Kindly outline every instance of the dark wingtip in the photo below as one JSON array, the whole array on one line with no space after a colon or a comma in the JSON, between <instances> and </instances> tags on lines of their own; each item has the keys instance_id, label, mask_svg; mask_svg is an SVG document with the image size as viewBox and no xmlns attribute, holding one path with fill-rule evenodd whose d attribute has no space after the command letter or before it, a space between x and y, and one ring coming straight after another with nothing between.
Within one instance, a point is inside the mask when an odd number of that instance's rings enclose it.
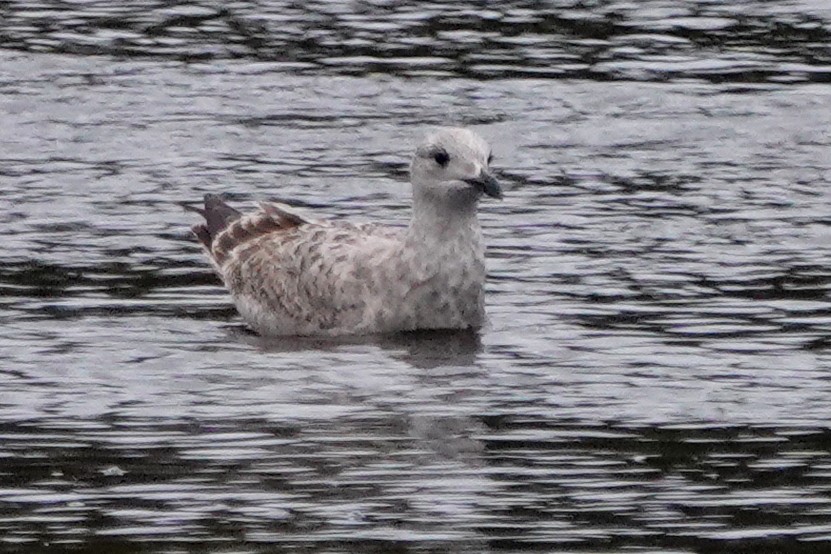
<instances>
[{"instance_id":1,"label":"dark wingtip","mask_svg":"<svg viewBox=\"0 0 831 554\"><path fill-rule=\"evenodd\" d=\"M210 248L215 237L220 233L233 221L240 217L241 213L224 202L220 195L208 193L204 195L204 208L187 204L181 204L186 211L191 211L199 214L206 219L205 223L194 225L192 229L198 240L208 248Z\"/></svg>"},{"instance_id":2,"label":"dark wingtip","mask_svg":"<svg viewBox=\"0 0 831 554\"><path fill-rule=\"evenodd\" d=\"M203 217L206 217L206 213L204 209L200 207L196 206L184 202L180 203L184 211L197 213Z\"/></svg>"},{"instance_id":3,"label":"dark wingtip","mask_svg":"<svg viewBox=\"0 0 831 554\"><path fill-rule=\"evenodd\" d=\"M196 237L206 248L210 248L211 244L211 236L205 224L196 224L190 228Z\"/></svg>"},{"instance_id":4,"label":"dark wingtip","mask_svg":"<svg viewBox=\"0 0 831 554\"><path fill-rule=\"evenodd\" d=\"M213 209L222 206L229 207L222 198L221 195L211 193L207 193L203 196L203 200L206 210Z\"/></svg>"}]
</instances>

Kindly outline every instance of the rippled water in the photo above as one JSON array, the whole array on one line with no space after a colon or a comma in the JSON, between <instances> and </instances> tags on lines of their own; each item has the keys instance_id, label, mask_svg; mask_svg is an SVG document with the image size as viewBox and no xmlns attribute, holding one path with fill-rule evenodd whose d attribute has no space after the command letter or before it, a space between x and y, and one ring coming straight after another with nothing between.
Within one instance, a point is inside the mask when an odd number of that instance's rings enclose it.
<instances>
[{"instance_id":1,"label":"rippled water","mask_svg":"<svg viewBox=\"0 0 831 554\"><path fill-rule=\"evenodd\" d=\"M437 552L527 551L720 553L827 552L831 549L831 188L831 51L831 6L826 2L684 2L674 1L447 3L427 2L208 3L0 2L0 480L0 551ZM483 203L482 218L489 247L488 328L478 335L429 333L366 339L264 341L246 331L187 230L194 219L180 207L207 192L228 191L237 204L278 197L328 214L403 223L407 217L406 168L411 147L430 126L446 123L472 125L493 143L506 201Z\"/></svg>"}]
</instances>

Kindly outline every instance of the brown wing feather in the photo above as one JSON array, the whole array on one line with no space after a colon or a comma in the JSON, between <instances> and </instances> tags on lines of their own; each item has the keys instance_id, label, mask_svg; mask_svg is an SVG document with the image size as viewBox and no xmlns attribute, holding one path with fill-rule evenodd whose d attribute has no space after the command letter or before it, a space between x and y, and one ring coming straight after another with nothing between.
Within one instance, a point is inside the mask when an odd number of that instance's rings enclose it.
<instances>
[{"instance_id":1,"label":"brown wing feather","mask_svg":"<svg viewBox=\"0 0 831 554\"><path fill-rule=\"evenodd\" d=\"M261 203L259 209L250 213L244 214L225 203L217 194L206 194L204 198L204 208L184 204L186 210L196 212L205 218L205 222L193 226L192 231L207 252L218 271L235 249L242 247L261 237L277 231L282 231L294 228L311 221L298 213L289 206L275 203Z\"/></svg>"},{"instance_id":2,"label":"brown wing feather","mask_svg":"<svg viewBox=\"0 0 831 554\"><path fill-rule=\"evenodd\" d=\"M245 215L231 224L221 233L217 236L211 247L210 252L216 264L222 266L234 249L243 247L245 243L265 235L288 227L279 219L273 218L268 214L260 211Z\"/></svg>"}]
</instances>

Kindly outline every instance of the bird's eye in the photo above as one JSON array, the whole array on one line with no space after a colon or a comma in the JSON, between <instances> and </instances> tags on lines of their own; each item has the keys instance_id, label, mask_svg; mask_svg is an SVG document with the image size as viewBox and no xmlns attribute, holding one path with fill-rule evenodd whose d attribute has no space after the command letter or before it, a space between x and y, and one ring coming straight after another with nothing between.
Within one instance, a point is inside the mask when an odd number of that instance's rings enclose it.
<instances>
[{"instance_id":1,"label":"bird's eye","mask_svg":"<svg viewBox=\"0 0 831 554\"><path fill-rule=\"evenodd\" d=\"M494 157L492 153L490 153L487 159L488 166L489 165L493 162Z\"/></svg>"},{"instance_id":2,"label":"bird's eye","mask_svg":"<svg viewBox=\"0 0 831 554\"><path fill-rule=\"evenodd\" d=\"M433 157L437 164L444 167L448 164L450 157L448 153L444 150L440 150L433 155Z\"/></svg>"}]
</instances>

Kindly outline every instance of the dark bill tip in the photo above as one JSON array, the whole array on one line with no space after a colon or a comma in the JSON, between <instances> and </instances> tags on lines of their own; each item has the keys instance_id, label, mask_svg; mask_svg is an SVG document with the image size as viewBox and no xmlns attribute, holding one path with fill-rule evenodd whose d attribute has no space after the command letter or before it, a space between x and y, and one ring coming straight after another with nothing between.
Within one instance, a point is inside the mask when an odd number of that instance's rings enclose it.
<instances>
[{"instance_id":1,"label":"dark bill tip","mask_svg":"<svg viewBox=\"0 0 831 554\"><path fill-rule=\"evenodd\" d=\"M465 180L468 183L480 189L485 194L493 198L499 199L503 199L503 191L498 181L493 176L483 170L478 177Z\"/></svg>"}]
</instances>

